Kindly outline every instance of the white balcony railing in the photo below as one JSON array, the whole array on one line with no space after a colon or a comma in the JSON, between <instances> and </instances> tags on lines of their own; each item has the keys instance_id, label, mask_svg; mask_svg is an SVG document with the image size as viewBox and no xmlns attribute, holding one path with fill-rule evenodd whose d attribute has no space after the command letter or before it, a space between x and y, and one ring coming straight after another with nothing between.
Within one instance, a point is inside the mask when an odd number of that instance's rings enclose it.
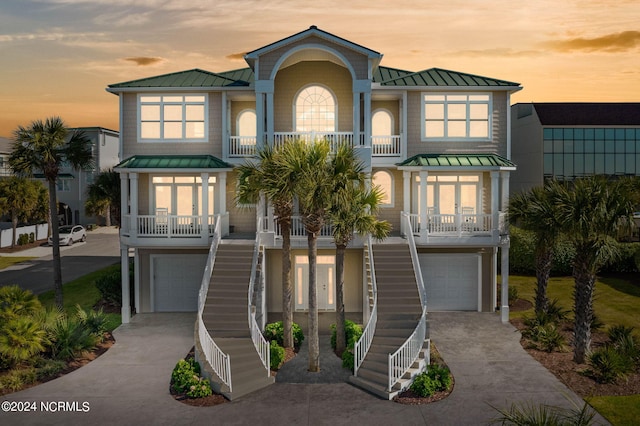
<instances>
[{"instance_id":1,"label":"white balcony railing","mask_svg":"<svg viewBox=\"0 0 640 426\"><path fill-rule=\"evenodd\" d=\"M493 215L489 214L431 214L427 216L427 224L426 229L429 235L487 235L491 233L493 229ZM409 221L413 235L418 235L422 229L420 215L418 214L409 214Z\"/></svg>"},{"instance_id":2,"label":"white balcony railing","mask_svg":"<svg viewBox=\"0 0 640 426\"><path fill-rule=\"evenodd\" d=\"M293 238L302 238L307 236L305 225L304 225L302 216L292 216L291 221L291 225L290 236ZM320 232L319 237L333 237L333 228L331 223L325 223ZM273 218L274 223L273 228L275 231L276 236L281 237L282 235L281 229L276 217ZM262 222L267 225L268 218L264 217ZM264 231L268 230L265 226Z\"/></svg>"},{"instance_id":3,"label":"white balcony railing","mask_svg":"<svg viewBox=\"0 0 640 426\"><path fill-rule=\"evenodd\" d=\"M151 215L123 215L121 232L123 236L129 237L150 238L200 238L204 234L210 237L214 235L214 230L217 219L220 218L222 222L221 233L226 234L228 225L228 213L222 214L208 215L206 218L206 225L204 216L194 215L169 215L165 214Z\"/></svg>"},{"instance_id":4,"label":"white balcony railing","mask_svg":"<svg viewBox=\"0 0 640 426\"><path fill-rule=\"evenodd\" d=\"M342 144L347 144L350 146L366 146L363 132L358 137L352 132L325 132L311 131L309 132L275 132L273 135L273 146L279 146L291 140L300 139L308 142L312 142L318 140L326 140L330 143L332 152L336 152L338 146ZM371 136L372 155L380 157L397 157L401 156L402 150L402 137L399 135L391 135L387 136ZM231 158L238 158L255 156L258 137L253 136L228 136L228 156ZM263 140L267 141L267 136L265 135Z\"/></svg>"}]
</instances>

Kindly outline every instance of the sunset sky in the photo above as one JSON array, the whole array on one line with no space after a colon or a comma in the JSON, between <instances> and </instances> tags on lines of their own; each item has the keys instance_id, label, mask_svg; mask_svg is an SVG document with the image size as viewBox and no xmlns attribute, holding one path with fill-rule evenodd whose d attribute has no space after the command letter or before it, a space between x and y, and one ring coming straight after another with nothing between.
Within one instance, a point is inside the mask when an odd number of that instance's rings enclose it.
<instances>
[{"instance_id":1,"label":"sunset sky","mask_svg":"<svg viewBox=\"0 0 640 426\"><path fill-rule=\"evenodd\" d=\"M512 102L595 101L640 101L640 0L368 0L17 0L1 0L0 7L0 135L10 137L17 125L29 125L31 121L58 115L71 127L98 126L118 130L118 98L104 90L109 84L182 70L197 68L217 72L246 67L242 54L316 25L323 30L385 54L381 65L415 71L437 67L522 83L524 89L513 96Z\"/></svg>"}]
</instances>

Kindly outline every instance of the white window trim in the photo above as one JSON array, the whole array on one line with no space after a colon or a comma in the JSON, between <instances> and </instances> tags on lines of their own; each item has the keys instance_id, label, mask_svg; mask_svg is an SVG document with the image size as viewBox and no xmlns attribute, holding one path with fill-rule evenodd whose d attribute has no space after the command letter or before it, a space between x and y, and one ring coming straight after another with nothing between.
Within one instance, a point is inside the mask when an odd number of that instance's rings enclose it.
<instances>
[{"instance_id":1,"label":"white window trim","mask_svg":"<svg viewBox=\"0 0 640 426\"><path fill-rule=\"evenodd\" d=\"M420 121L421 119L421 132L420 136L422 142L484 142L492 140L493 122L493 94L490 92L421 92L420 98L421 112ZM488 133L487 137L474 137L450 138L445 136L439 137L425 137L425 130L426 119L425 114L425 95L448 96L453 96L462 95L466 96L481 95L489 95L488 106ZM469 131L469 121L468 110L467 113L467 134ZM467 101L466 104L468 106L472 102ZM474 102L476 103L480 103L484 104L484 102ZM442 101L444 105L446 105L445 101ZM445 109L445 116L446 114L446 107Z\"/></svg>"},{"instance_id":2,"label":"white window trim","mask_svg":"<svg viewBox=\"0 0 640 426\"><path fill-rule=\"evenodd\" d=\"M297 113L297 102L299 97L302 92L310 87L316 86L320 87L324 89L333 97L334 105L334 128L333 132L337 132L339 127L339 110L338 99L336 95L332 89L324 84L318 83L311 83L305 85L299 89L296 93L293 98L292 112L293 114L293 128L295 132L298 132Z\"/></svg>"},{"instance_id":3,"label":"white window trim","mask_svg":"<svg viewBox=\"0 0 640 426\"><path fill-rule=\"evenodd\" d=\"M373 177L376 173L383 172L389 175L391 181L389 186L391 186L389 195L390 201L389 203L380 203L379 208L395 208L395 178L393 174L390 170L386 169L378 169L373 172L371 176L372 182L373 185Z\"/></svg>"},{"instance_id":4,"label":"white window trim","mask_svg":"<svg viewBox=\"0 0 640 426\"><path fill-rule=\"evenodd\" d=\"M209 101L207 93L142 93L137 95L137 119L136 123L137 127L137 139L138 143L204 143L208 142L209 121ZM204 136L201 138L175 138L171 139L159 138L154 139L150 138L142 138L141 133L141 111L142 107L141 98L149 96L158 96L162 98L164 96L204 96ZM165 122L162 118L163 111L161 106L160 111L161 116L160 121L162 133L162 124ZM183 105L188 103L183 100ZM183 125L185 121L185 119L183 115ZM162 100L159 105L163 105Z\"/></svg>"}]
</instances>

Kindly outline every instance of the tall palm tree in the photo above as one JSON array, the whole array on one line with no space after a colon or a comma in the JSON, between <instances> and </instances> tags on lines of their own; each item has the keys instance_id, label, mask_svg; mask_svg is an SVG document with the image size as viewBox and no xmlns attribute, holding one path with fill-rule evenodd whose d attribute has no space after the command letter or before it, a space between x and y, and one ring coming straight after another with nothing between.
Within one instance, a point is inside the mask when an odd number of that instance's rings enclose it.
<instances>
[{"instance_id":1,"label":"tall palm tree","mask_svg":"<svg viewBox=\"0 0 640 426\"><path fill-rule=\"evenodd\" d=\"M591 325L593 318L593 299L597 274L602 265L619 254L615 242L615 238L621 226L631 219L633 210L632 193L630 181L625 179L610 182L600 175L576 180L570 185L558 185L553 197L558 208L562 228L574 246L576 253L573 263L574 291L574 354L573 358L576 363L583 363L591 342Z\"/></svg>"},{"instance_id":2,"label":"tall palm tree","mask_svg":"<svg viewBox=\"0 0 640 426\"><path fill-rule=\"evenodd\" d=\"M105 214L105 226L111 226L113 218L119 226L120 222L121 184L119 174L110 169L101 172L97 175L93 183L88 186L87 191L88 197L85 203L85 210L87 214L94 215Z\"/></svg>"},{"instance_id":3,"label":"tall palm tree","mask_svg":"<svg viewBox=\"0 0 640 426\"><path fill-rule=\"evenodd\" d=\"M235 199L242 204L255 204L262 193L272 206L282 234L282 281L283 327L284 331L283 342L283 347L294 348L292 325L293 321L293 289L291 275L291 245L290 234L296 184L297 178L293 170L285 165L282 159L282 149L267 146L258 152L258 163L248 162L237 168L239 183Z\"/></svg>"},{"instance_id":4,"label":"tall palm tree","mask_svg":"<svg viewBox=\"0 0 640 426\"><path fill-rule=\"evenodd\" d=\"M387 221L379 221L375 215L378 210L383 195L378 187L367 189L363 182L358 179L336 187L329 212L329 216L332 226L334 240L336 247L336 351L340 356L346 348L344 295L344 266L346 249L356 233L363 235L368 234L379 240L383 239L389 234L391 227ZM355 163L354 170L359 177L364 174Z\"/></svg>"},{"instance_id":5,"label":"tall palm tree","mask_svg":"<svg viewBox=\"0 0 640 426\"><path fill-rule=\"evenodd\" d=\"M43 173L48 184L49 194L49 209L52 216L57 212L57 200L56 183L61 167L65 162L77 169L87 169L93 165L93 161L91 149L91 141L83 131L70 131L60 117L50 117L45 121L39 120L33 121L29 127L19 126L14 132L14 141L13 150L9 159L9 163L14 172L21 175L32 176L35 171ZM53 255L55 300L58 307L62 310L63 304L61 264L58 222L55 218L51 221L52 229Z\"/></svg>"},{"instance_id":6,"label":"tall palm tree","mask_svg":"<svg viewBox=\"0 0 640 426\"><path fill-rule=\"evenodd\" d=\"M553 201L552 196L554 189L558 184L554 181L550 181L541 187L534 187L530 191L514 195L510 199L508 209L508 217L511 224L518 225L523 229L534 233L536 239L535 256L537 285L535 295L535 311L539 313L546 312L548 305L547 288L553 260L554 248L560 234L560 219L557 208Z\"/></svg>"},{"instance_id":7,"label":"tall palm tree","mask_svg":"<svg viewBox=\"0 0 640 426\"><path fill-rule=\"evenodd\" d=\"M0 181L0 209L9 213L12 221L12 236L11 247L14 247L17 235L17 226L19 220L27 220L35 209L37 205L39 192L42 187L42 183L15 176Z\"/></svg>"}]
</instances>

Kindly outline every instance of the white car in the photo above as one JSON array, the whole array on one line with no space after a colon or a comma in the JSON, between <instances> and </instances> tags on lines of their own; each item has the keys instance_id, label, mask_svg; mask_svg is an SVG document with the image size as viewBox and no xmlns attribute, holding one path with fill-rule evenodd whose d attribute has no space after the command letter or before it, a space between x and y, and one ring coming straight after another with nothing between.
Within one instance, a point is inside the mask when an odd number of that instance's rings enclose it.
<instances>
[{"instance_id":1,"label":"white car","mask_svg":"<svg viewBox=\"0 0 640 426\"><path fill-rule=\"evenodd\" d=\"M68 225L59 227L59 242L60 246L67 245L69 246L76 242L81 241L83 242L86 241L86 232L85 228L81 225ZM52 246L52 237L48 237L48 244Z\"/></svg>"}]
</instances>

